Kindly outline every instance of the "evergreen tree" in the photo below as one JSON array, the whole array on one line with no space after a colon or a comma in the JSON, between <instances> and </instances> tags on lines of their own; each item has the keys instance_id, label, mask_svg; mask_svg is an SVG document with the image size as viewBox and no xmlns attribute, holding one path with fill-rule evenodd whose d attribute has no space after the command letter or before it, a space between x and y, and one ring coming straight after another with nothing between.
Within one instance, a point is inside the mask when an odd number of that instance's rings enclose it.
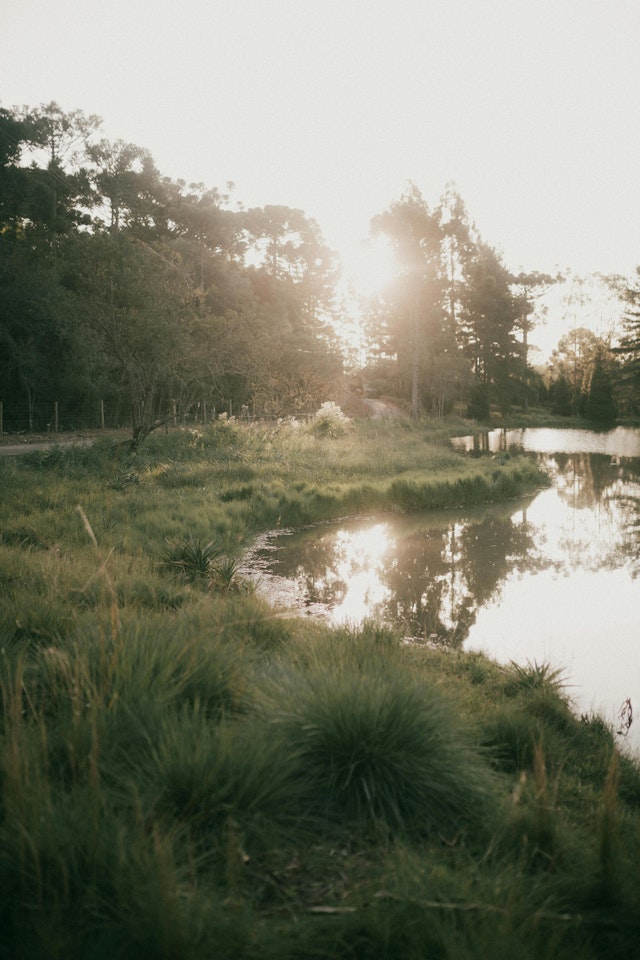
<instances>
[{"instance_id":1,"label":"evergreen tree","mask_svg":"<svg viewBox=\"0 0 640 960\"><path fill-rule=\"evenodd\" d=\"M610 373L602 347L595 354L590 386L585 406L585 415L588 420L601 425L609 425L615 422L617 410L613 395L613 391Z\"/></svg>"},{"instance_id":2,"label":"evergreen tree","mask_svg":"<svg viewBox=\"0 0 640 960\"><path fill-rule=\"evenodd\" d=\"M630 283L624 292L624 298L627 305L623 321L623 334L617 346L611 351L620 358L622 363L620 378L623 389L628 396L628 405L632 410L640 407L640 267L637 267L635 281Z\"/></svg>"},{"instance_id":3,"label":"evergreen tree","mask_svg":"<svg viewBox=\"0 0 640 960\"><path fill-rule=\"evenodd\" d=\"M551 409L553 413L562 416L571 416L573 412L573 396L571 386L565 375L561 375L549 385L549 398L551 402Z\"/></svg>"}]
</instances>

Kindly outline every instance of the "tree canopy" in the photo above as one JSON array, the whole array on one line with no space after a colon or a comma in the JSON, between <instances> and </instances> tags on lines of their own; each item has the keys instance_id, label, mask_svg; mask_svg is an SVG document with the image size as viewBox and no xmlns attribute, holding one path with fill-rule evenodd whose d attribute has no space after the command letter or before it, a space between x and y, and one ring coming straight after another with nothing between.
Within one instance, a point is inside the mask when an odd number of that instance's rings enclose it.
<instances>
[{"instance_id":1,"label":"tree canopy","mask_svg":"<svg viewBox=\"0 0 640 960\"><path fill-rule=\"evenodd\" d=\"M274 204L247 209L232 197L233 183L223 189L163 177L147 148L101 137L101 118L78 111L65 112L53 101L35 108L0 108L0 392L6 429L34 429L50 422L53 399L64 398L67 426L96 420L99 400L107 401L110 424L128 423L138 437L178 412L184 417L204 403L221 410L249 409L276 416L310 412L340 392L344 354L339 335L338 257L325 243L319 225L302 210ZM559 344L544 374L530 365L530 340L540 299L561 278L534 271L511 274L499 253L481 237L454 185L448 183L437 203L430 204L412 183L400 197L371 220L372 235L383 234L395 252L397 270L393 281L361 308L368 360L361 377L376 380L415 416L427 412L441 416L458 402L473 416L486 417L492 405L502 410L540 398L576 416L594 409L593 381L612 397L607 409L632 413L640 407L640 283L617 281L625 297L624 333L617 344L576 327Z\"/></svg>"}]
</instances>

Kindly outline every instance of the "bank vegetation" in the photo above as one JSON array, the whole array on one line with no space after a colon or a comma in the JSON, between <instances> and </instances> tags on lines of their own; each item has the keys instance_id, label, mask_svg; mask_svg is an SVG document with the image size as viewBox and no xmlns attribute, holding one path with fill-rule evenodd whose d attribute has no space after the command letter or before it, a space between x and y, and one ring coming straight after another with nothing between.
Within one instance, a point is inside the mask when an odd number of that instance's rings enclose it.
<instances>
[{"instance_id":1,"label":"bank vegetation","mask_svg":"<svg viewBox=\"0 0 640 960\"><path fill-rule=\"evenodd\" d=\"M253 535L270 528L387 511L413 511L521 496L546 482L531 459L515 456L468 458L451 449L449 434L467 429L463 422L349 422L328 408L309 423L253 427L224 421L200 430L156 431L137 449L119 439L0 459L0 689L3 710L0 737L0 955L29 958L219 958L259 960L325 958L581 958L634 957L640 931L640 769L600 717L576 715L559 676L542 663L503 668L478 654L404 642L392 629L376 623L334 629L302 618L280 617L240 576L238 561Z\"/></svg>"}]
</instances>

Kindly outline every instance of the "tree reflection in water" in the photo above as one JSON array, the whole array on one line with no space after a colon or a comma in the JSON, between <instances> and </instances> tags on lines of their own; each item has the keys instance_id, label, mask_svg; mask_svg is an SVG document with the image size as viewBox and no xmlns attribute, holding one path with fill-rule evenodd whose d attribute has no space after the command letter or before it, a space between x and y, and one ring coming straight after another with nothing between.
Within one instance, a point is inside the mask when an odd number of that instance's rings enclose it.
<instances>
[{"instance_id":1,"label":"tree reflection in water","mask_svg":"<svg viewBox=\"0 0 640 960\"><path fill-rule=\"evenodd\" d=\"M516 443L522 448L525 434L537 433L543 450L536 454L553 477L553 487L527 500L455 512L434 512L428 516L379 518L320 525L282 537L275 532L246 558L249 570L259 569L260 589L266 595L332 621L358 623L371 618L402 625L406 636L459 646L467 638L480 609L499 600L505 583L548 570L560 577L576 572L625 569L633 580L640 570L640 457L625 457L609 452L549 453L551 431L514 431ZM497 431L499 437L477 443L475 448L508 450L511 442L507 431ZM588 448L603 446L604 441L598 434L580 433ZM624 450L629 448L628 432L617 433ZM577 431L568 431L574 444Z\"/></svg>"}]
</instances>

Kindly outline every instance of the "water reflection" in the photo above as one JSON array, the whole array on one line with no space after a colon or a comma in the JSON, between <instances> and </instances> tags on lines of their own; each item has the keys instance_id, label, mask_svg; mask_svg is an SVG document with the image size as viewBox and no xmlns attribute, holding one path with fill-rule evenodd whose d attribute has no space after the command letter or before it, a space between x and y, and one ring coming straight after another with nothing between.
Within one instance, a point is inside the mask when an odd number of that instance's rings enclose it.
<instances>
[{"instance_id":1,"label":"water reflection","mask_svg":"<svg viewBox=\"0 0 640 960\"><path fill-rule=\"evenodd\" d=\"M534 451L553 478L553 486L526 500L453 512L434 512L426 516L361 519L297 531L274 532L259 540L246 563L260 577L259 589L274 601L338 623L360 623L367 617L401 625L406 637L483 650L502 661L548 660L567 669L579 688L578 699L585 709L596 709L606 701L609 711L627 697L640 698L640 661L637 626L640 604L640 429L606 433L527 431L496 431L481 442L489 449L508 450L515 444ZM587 451L575 449L578 442L577 433ZM472 451L472 438L462 438Z\"/></svg>"},{"instance_id":2,"label":"water reflection","mask_svg":"<svg viewBox=\"0 0 640 960\"><path fill-rule=\"evenodd\" d=\"M490 431L482 431L472 436L452 438L452 444L457 448L473 454L493 453L515 449L541 453L600 453L615 457L634 458L640 457L640 429L619 427L608 431L592 431L573 429L543 428L497 429Z\"/></svg>"},{"instance_id":3,"label":"water reflection","mask_svg":"<svg viewBox=\"0 0 640 960\"><path fill-rule=\"evenodd\" d=\"M434 512L427 518L392 517L382 520L362 519L318 526L299 531L272 532L259 540L245 564L258 574L259 589L275 602L304 609L335 624L347 622L358 623L369 617L403 625L405 636L457 644L465 639L480 607L498 593L500 584L509 574L542 569L545 564L527 516L532 500L527 498L516 505L492 505L470 510L462 517L459 512Z\"/></svg>"}]
</instances>

